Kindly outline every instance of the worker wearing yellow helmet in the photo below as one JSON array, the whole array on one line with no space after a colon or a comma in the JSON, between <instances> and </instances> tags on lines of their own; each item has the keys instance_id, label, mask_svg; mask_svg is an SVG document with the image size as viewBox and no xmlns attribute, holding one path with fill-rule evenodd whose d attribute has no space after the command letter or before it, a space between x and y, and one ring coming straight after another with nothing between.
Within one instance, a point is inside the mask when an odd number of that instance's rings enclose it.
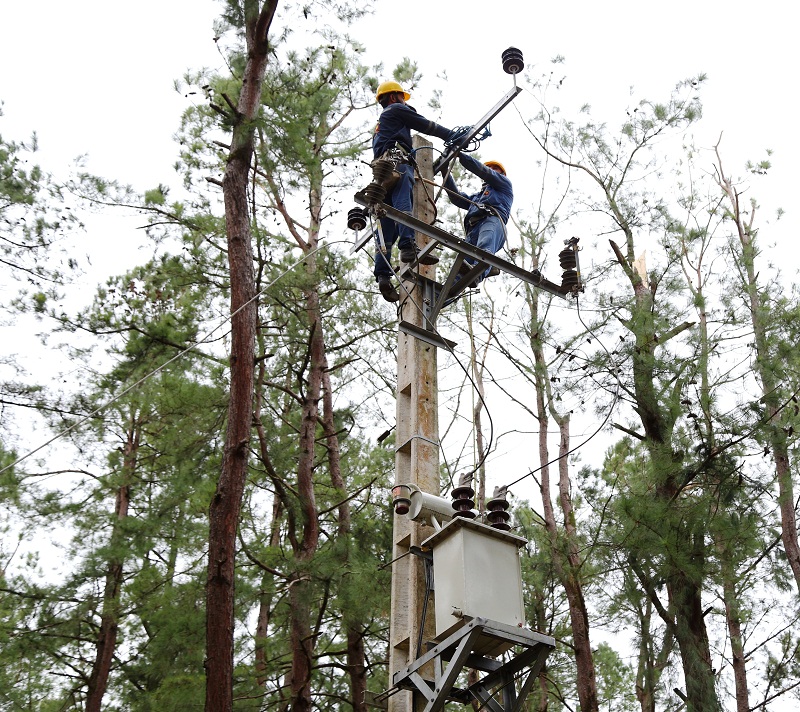
<instances>
[{"instance_id":1,"label":"worker wearing yellow helmet","mask_svg":"<svg viewBox=\"0 0 800 712\"><path fill-rule=\"evenodd\" d=\"M469 195L459 191L452 176L448 174L445 184L446 191L452 203L458 207L467 210L464 223L468 243L493 254L497 253L506 242L506 225L508 221L513 200L513 188L502 163L492 160L482 163L467 154L461 153L458 158L463 167L480 178L484 182L479 192ZM476 283L497 273L496 269L490 267L477 279ZM465 266L461 268L465 272L476 262L470 258L465 258Z\"/></svg>"},{"instance_id":2,"label":"worker wearing yellow helmet","mask_svg":"<svg viewBox=\"0 0 800 712\"><path fill-rule=\"evenodd\" d=\"M376 93L376 101L383 107L373 138L373 151L375 160L394 149L399 149L405 158L395 167L401 176L384 201L398 210L411 214L414 179L411 132L415 131L445 140L451 135L450 130L421 116L407 102L411 96L398 82L390 80L380 84ZM385 300L392 302L398 301L399 295L391 280L393 272L389 264L394 243L398 242L401 260L410 264L416 261L419 250L416 244L414 232L411 228L396 223L388 218L381 218L381 227L387 252L376 251L374 274L381 293ZM435 263L437 258L429 257L422 260L427 264Z\"/></svg>"}]
</instances>

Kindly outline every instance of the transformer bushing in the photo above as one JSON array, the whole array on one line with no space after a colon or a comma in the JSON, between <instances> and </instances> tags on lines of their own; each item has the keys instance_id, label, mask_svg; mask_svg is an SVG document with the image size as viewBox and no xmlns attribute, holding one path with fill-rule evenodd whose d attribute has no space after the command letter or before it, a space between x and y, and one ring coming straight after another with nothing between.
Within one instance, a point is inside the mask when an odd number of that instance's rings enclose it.
<instances>
[{"instance_id":1,"label":"transformer bushing","mask_svg":"<svg viewBox=\"0 0 800 712\"><path fill-rule=\"evenodd\" d=\"M475 505L474 499L475 491L471 485L472 473L465 473L461 478L459 482L459 486L454 488L451 492L453 509L455 510L455 516L471 519L475 518L476 514L473 510Z\"/></svg>"},{"instance_id":2,"label":"transformer bushing","mask_svg":"<svg viewBox=\"0 0 800 712\"><path fill-rule=\"evenodd\" d=\"M510 515L507 511L510 505L506 499L506 487L500 487L495 489L493 497L487 504L487 519L491 527L504 531L508 531L512 528L509 523Z\"/></svg>"}]
</instances>

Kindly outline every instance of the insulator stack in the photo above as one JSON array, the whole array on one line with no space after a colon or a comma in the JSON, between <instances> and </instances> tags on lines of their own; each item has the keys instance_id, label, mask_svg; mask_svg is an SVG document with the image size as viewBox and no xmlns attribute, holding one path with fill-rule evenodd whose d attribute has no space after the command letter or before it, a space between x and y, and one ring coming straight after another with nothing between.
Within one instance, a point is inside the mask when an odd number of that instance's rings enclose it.
<instances>
[{"instance_id":1,"label":"insulator stack","mask_svg":"<svg viewBox=\"0 0 800 712\"><path fill-rule=\"evenodd\" d=\"M366 226L367 223L366 216L362 208L358 207L348 210L347 223L347 228L356 231L363 230Z\"/></svg>"},{"instance_id":2,"label":"insulator stack","mask_svg":"<svg viewBox=\"0 0 800 712\"><path fill-rule=\"evenodd\" d=\"M567 247L559 253L559 260L562 270L575 270L577 263L577 259L575 251L571 248Z\"/></svg>"},{"instance_id":3,"label":"insulator stack","mask_svg":"<svg viewBox=\"0 0 800 712\"><path fill-rule=\"evenodd\" d=\"M511 529L509 522L511 516L508 512L509 504L506 499L507 493L506 487L499 487L495 489L493 497L487 504L487 519L492 527L500 530L507 531Z\"/></svg>"},{"instance_id":4,"label":"insulator stack","mask_svg":"<svg viewBox=\"0 0 800 712\"><path fill-rule=\"evenodd\" d=\"M363 191L364 197L371 203L381 202L384 198L386 194L386 189L379 184L374 182L368 185Z\"/></svg>"},{"instance_id":5,"label":"insulator stack","mask_svg":"<svg viewBox=\"0 0 800 712\"><path fill-rule=\"evenodd\" d=\"M578 269L578 238L574 237L566 242L567 246L559 254L559 262L562 269L562 278L561 289L563 293L575 292L581 290L581 284L580 275Z\"/></svg>"},{"instance_id":6,"label":"insulator stack","mask_svg":"<svg viewBox=\"0 0 800 712\"><path fill-rule=\"evenodd\" d=\"M394 171L394 164L390 161L383 159L379 159L372 162L373 177L375 182L382 184L389 181Z\"/></svg>"},{"instance_id":7,"label":"insulator stack","mask_svg":"<svg viewBox=\"0 0 800 712\"><path fill-rule=\"evenodd\" d=\"M503 70L508 74L518 74L523 70L524 66L523 56L521 51L514 47L510 47L502 53Z\"/></svg>"},{"instance_id":8,"label":"insulator stack","mask_svg":"<svg viewBox=\"0 0 800 712\"><path fill-rule=\"evenodd\" d=\"M474 509L474 501L475 491L471 485L471 473L465 473L460 480L459 485L452 490L452 505L455 512L454 516L472 519L476 516Z\"/></svg>"}]
</instances>

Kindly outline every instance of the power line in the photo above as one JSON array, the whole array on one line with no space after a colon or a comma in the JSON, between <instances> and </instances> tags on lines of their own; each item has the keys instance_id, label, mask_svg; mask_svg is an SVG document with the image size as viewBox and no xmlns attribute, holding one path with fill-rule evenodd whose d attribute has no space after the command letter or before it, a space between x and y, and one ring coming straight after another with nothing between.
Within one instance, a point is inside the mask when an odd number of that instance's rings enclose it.
<instances>
[{"instance_id":1,"label":"power line","mask_svg":"<svg viewBox=\"0 0 800 712\"><path fill-rule=\"evenodd\" d=\"M190 346L180 351L174 356L124 389L118 394L99 406L87 415L83 417L42 444L18 458L0 470L0 474L14 467L70 433L102 412L143 383L159 373L165 368L199 346L209 341L215 333L234 318L238 313L271 288L290 272L320 250L327 246L350 241L342 239L322 245L303 255L298 261L291 265L257 293L233 312L225 317L225 319L201 339Z\"/></svg>"}]
</instances>

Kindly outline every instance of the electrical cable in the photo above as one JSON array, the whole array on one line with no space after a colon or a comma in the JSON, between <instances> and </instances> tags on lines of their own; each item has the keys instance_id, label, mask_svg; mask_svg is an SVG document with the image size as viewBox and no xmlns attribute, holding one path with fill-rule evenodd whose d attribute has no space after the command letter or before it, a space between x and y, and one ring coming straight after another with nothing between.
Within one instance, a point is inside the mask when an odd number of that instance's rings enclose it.
<instances>
[{"instance_id":1,"label":"electrical cable","mask_svg":"<svg viewBox=\"0 0 800 712\"><path fill-rule=\"evenodd\" d=\"M418 634L416 648L416 657L419 658L422 654L422 647L424 635L424 629L427 616L427 612L430 595L433 589L433 564L432 555L423 555L423 559L425 579L425 591L420 623L418 630Z\"/></svg>"},{"instance_id":2,"label":"electrical cable","mask_svg":"<svg viewBox=\"0 0 800 712\"><path fill-rule=\"evenodd\" d=\"M451 353L456 362L465 374L470 382L475 392L477 392L488 418L490 427L488 440L486 449L480 460L473 468L471 474L474 475L485 462L493 444L494 436L494 426L490 411L485 400L468 370L459 359L455 352L451 351ZM397 308L398 316L406 300L410 300L412 304L422 316L425 322L429 324L422 307L413 297L413 293L416 288L416 284L409 290L400 278L398 274L387 260L389 267L400 286L406 294L406 298L402 298ZM432 331L441 338L443 338L439 332L435 324L430 324ZM444 451L440 441L439 448L444 458ZM449 465L446 469L450 470Z\"/></svg>"},{"instance_id":3,"label":"electrical cable","mask_svg":"<svg viewBox=\"0 0 800 712\"><path fill-rule=\"evenodd\" d=\"M174 356L124 389L118 394L99 406L87 415L83 417L39 446L23 455L1 469L0 474L14 467L67 435L105 410L127 394L152 377L158 374L165 368L199 346L209 341L216 332L235 317L242 310L276 284L285 276L299 265L304 263L308 258L322 249L331 245L341 243L349 243L349 240L342 239L333 241L319 246L310 252L303 255L298 261L291 265L267 285L233 312L225 317L225 319L201 339L190 346L180 351Z\"/></svg>"},{"instance_id":4,"label":"electrical cable","mask_svg":"<svg viewBox=\"0 0 800 712\"><path fill-rule=\"evenodd\" d=\"M587 438L582 442L560 455L543 464L539 467L531 470L524 475L506 485L509 488L549 466L567 457L583 447L601 432L608 422L615 407L619 399L621 384L617 377L617 389L614 395L614 399L611 405L608 409L605 417L596 430ZM579 303L579 295L575 295L578 314L578 317L585 329L589 330L580 316ZM598 342L610 357L608 350L598 338Z\"/></svg>"},{"instance_id":5,"label":"electrical cable","mask_svg":"<svg viewBox=\"0 0 800 712\"><path fill-rule=\"evenodd\" d=\"M463 146L458 145L473 128L472 126L459 126L452 129L448 137L444 142L446 149L453 149L457 152L464 152L469 153L477 151L481 142L492 135L488 124L466 144Z\"/></svg>"},{"instance_id":6,"label":"electrical cable","mask_svg":"<svg viewBox=\"0 0 800 712\"><path fill-rule=\"evenodd\" d=\"M470 474L475 475L487 460L494 441L494 422L487 404L470 372L459 359L455 352L451 351L456 362L465 374L473 387L473 391L477 392L489 423L489 436L486 447L479 461L475 463ZM435 324L429 322L422 307L412 296L416 288L416 284L409 290L391 265L388 259L385 259L400 288L406 293L406 297L401 299L397 307L398 319L406 299L410 299L412 304L421 315L424 321L429 324L433 333L442 338ZM442 190L451 191L442 185L439 194L432 198L427 188L427 181L421 176L417 164L413 160L415 175L420 178L428 202L432 203L434 211L437 212L435 202ZM449 147L465 135L472 127L459 127L452 132L452 137L444 144ZM472 142L465 148L459 149L468 152L477 150L481 140L491 136L488 125L475 140L475 147L472 147ZM419 147L410 153L413 157L422 148L439 151L431 146ZM501 219L504 235L504 245L507 241L507 227ZM476 205L482 205L462 195L461 197ZM438 444L444 457L444 451L441 443Z\"/></svg>"},{"instance_id":7,"label":"electrical cable","mask_svg":"<svg viewBox=\"0 0 800 712\"><path fill-rule=\"evenodd\" d=\"M472 386L473 391L477 393L489 421L489 436L485 450L479 462L475 464L470 474L474 475L486 461L493 445L494 435L494 425L491 413L486 402L468 368L463 364L454 351L449 351L456 362L465 374ZM411 299L412 304L415 306L426 321L424 313L421 307L415 300ZM431 324L432 330L438 337L443 338L439 332L435 324ZM440 448L443 453L443 449L440 442ZM407 292L410 298L411 294Z\"/></svg>"}]
</instances>

